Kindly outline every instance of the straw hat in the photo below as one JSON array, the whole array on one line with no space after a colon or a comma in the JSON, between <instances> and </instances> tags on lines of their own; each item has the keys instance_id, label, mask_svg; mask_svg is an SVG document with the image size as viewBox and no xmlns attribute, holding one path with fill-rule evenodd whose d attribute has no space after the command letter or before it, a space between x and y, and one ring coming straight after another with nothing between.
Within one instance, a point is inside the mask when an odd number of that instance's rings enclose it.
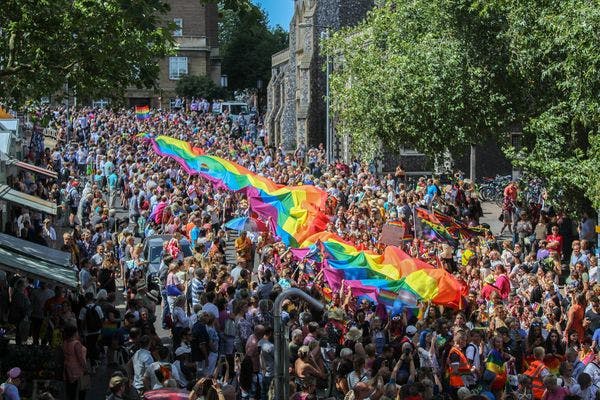
<instances>
[{"instance_id":1,"label":"straw hat","mask_svg":"<svg viewBox=\"0 0 600 400\"><path fill-rule=\"evenodd\" d=\"M359 341L362 337L363 333L362 330L354 326L349 329L349 330L346 334L346 336L345 336L347 340L355 341Z\"/></svg>"},{"instance_id":2,"label":"straw hat","mask_svg":"<svg viewBox=\"0 0 600 400\"><path fill-rule=\"evenodd\" d=\"M331 309L328 313L328 318L331 319L339 321L344 321L346 318L344 311L341 309L336 307L336 308Z\"/></svg>"}]
</instances>

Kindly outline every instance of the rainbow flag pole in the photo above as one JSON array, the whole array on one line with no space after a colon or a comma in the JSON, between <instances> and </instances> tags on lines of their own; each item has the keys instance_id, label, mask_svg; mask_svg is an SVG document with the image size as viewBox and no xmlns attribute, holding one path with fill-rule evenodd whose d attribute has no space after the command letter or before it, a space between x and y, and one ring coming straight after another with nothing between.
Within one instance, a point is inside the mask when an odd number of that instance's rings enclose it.
<instances>
[{"instance_id":1,"label":"rainbow flag pole","mask_svg":"<svg viewBox=\"0 0 600 400\"><path fill-rule=\"evenodd\" d=\"M139 120L144 120L150 118L150 111L149 106L145 105L147 106L136 106L135 108L136 118Z\"/></svg>"}]
</instances>

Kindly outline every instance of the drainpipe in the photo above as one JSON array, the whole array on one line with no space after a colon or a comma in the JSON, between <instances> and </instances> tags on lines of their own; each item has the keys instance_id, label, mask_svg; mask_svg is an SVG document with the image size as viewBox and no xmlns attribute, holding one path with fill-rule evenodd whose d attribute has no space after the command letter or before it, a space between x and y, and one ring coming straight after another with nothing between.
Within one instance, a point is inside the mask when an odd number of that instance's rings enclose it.
<instances>
[{"instance_id":1,"label":"drainpipe","mask_svg":"<svg viewBox=\"0 0 600 400\"><path fill-rule=\"evenodd\" d=\"M283 301L291 297L298 297L307 302L316 310L321 311L324 307L324 305L301 290L296 288L289 288L278 295L274 302L273 308L274 322L274 328L275 388L275 399L288 399L290 395L289 390L289 371L288 366L289 360L287 339L281 317L282 305Z\"/></svg>"}]
</instances>

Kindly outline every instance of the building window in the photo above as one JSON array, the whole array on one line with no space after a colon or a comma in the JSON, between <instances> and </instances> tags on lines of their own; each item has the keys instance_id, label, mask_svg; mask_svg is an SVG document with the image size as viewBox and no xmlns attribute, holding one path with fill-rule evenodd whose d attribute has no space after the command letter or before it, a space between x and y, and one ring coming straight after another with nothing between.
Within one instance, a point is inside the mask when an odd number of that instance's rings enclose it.
<instances>
[{"instance_id":1,"label":"building window","mask_svg":"<svg viewBox=\"0 0 600 400\"><path fill-rule=\"evenodd\" d=\"M95 108L105 108L108 106L109 102L109 100L105 99L100 99L92 101L92 106Z\"/></svg>"},{"instance_id":2,"label":"building window","mask_svg":"<svg viewBox=\"0 0 600 400\"><path fill-rule=\"evenodd\" d=\"M177 28L173 30L173 36L175 37L179 37L183 36L183 19L181 18L174 18L173 21L176 27Z\"/></svg>"},{"instance_id":3,"label":"building window","mask_svg":"<svg viewBox=\"0 0 600 400\"><path fill-rule=\"evenodd\" d=\"M169 79L176 80L180 79L182 75L183 76L188 74L188 61L187 57L169 57Z\"/></svg>"}]
</instances>

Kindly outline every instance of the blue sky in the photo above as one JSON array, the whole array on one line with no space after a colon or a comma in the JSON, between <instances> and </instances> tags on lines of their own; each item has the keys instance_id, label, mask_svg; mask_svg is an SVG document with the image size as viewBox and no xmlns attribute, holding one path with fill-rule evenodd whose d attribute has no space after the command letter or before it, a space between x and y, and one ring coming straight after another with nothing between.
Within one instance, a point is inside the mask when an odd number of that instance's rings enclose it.
<instances>
[{"instance_id":1,"label":"blue sky","mask_svg":"<svg viewBox=\"0 0 600 400\"><path fill-rule=\"evenodd\" d=\"M289 24L293 14L294 4L294 0L252 0L252 2L260 6L267 13L269 20L269 26L273 27L280 24L286 31L289 30Z\"/></svg>"}]
</instances>

